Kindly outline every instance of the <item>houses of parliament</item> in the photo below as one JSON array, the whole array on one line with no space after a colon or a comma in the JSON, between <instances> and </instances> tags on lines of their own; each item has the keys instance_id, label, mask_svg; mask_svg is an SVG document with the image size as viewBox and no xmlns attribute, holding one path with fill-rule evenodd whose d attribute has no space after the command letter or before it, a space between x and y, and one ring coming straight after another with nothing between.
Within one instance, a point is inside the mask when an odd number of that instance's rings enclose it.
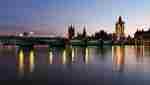
<instances>
[{"instance_id":1,"label":"houses of parliament","mask_svg":"<svg viewBox=\"0 0 150 85\"><path fill-rule=\"evenodd\" d=\"M115 25L115 32L113 33L116 39L118 40L122 40L125 36L125 25L124 27L125 23L124 21L123 21L121 16L119 16L117 21ZM108 37L112 37L112 34L107 34L104 30L100 30L100 31L95 33L94 36L97 40L98 39L102 38L102 40L108 39L106 38ZM68 37L69 39L73 39L74 36L75 38L75 27L74 29L73 25L72 25L68 27ZM86 34L86 29L84 26L83 33L84 34L79 34L80 37L84 37L85 39L87 32Z\"/></svg>"}]
</instances>

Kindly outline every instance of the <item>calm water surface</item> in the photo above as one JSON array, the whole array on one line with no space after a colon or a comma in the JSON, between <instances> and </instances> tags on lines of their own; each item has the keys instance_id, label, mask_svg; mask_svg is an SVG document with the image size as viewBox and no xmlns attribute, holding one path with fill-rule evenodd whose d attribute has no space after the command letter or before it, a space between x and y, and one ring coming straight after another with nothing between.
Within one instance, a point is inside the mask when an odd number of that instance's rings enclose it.
<instances>
[{"instance_id":1,"label":"calm water surface","mask_svg":"<svg viewBox=\"0 0 150 85\"><path fill-rule=\"evenodd\" d=\"M147 84L145 85L150 85L150 47L140 46L104 46L99 48L97 47L89 47L85 48L81 47L75 47L59 48L37 47L32 48L34 49L27 48L29 47L24 48L13 46L0 46L0 80L46 80L46 82L52 85L56 84L77 85L114 85L118 84L123 85L134 85L132 84L142 85Z\"/></svg>"}]
</instances>

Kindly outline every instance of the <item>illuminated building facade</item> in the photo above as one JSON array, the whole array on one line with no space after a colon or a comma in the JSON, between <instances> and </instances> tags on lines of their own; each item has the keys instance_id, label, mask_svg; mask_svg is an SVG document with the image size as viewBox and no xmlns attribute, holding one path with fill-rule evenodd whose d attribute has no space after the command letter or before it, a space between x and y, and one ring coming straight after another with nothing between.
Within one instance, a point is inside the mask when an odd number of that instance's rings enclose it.
<instances>
[{"instance_id":1,"label":"illuminated building facade","mask_svg":"<svg viewBox=\"0 0 150 85\"><path fill-rule=\"evenodd\" d=\"M119 16L119 18L116 24L115 35L116 33L117 39L118 40L119 40L125 36L124 31L125 27L124 29L124 23L125 25L124 21L123 21L121 16Z\"/></svg>"}]
</instances>

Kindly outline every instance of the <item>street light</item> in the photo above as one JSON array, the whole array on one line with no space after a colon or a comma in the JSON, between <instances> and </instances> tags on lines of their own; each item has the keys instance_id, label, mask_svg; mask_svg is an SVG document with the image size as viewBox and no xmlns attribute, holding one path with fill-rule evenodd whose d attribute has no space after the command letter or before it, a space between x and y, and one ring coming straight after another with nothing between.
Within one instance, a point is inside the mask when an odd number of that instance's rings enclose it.
<instances>
[{"instance_id":1,"label":"street light","mask_svg":"<svg viewBox=\"0 0 150 85\"><path fill-rule=\"evenodd\" d=\"M18 34L20 35L18 36L23 37L23 34L21 33Z\"/></svg>"},{"instance_id":2,"label":"street light","mask_svg":"<svg viewBox=\"0 0 150 85\"><path fill-rule=\"evenodd\" d=\"M28 33L30 34L31 37L34 33L35 32L33 32Z\"/></svg>"}]
</instances>

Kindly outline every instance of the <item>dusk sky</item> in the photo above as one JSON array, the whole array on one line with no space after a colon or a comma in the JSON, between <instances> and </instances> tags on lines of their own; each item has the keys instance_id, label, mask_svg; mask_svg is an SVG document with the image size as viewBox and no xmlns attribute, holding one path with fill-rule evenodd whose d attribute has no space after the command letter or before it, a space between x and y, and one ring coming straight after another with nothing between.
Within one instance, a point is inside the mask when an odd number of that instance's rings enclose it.
<instances>
[{"instance_id":1,"label":"dusk sky","mask_svg":"<svg viewBox=\"0 0 150 85\"><path fill-rule=\"evenodd\" d=\"M137 26L139 28L144 28L145 30L150 27L150 0L0 0L0 33L17 32L32 31L40 33L59 35L64 35L65 32L67 32L67 28L69 24L75 24L76 29L74 29L78 32L79 32L83 30L84 24L87 28L87 32L90 34L100 30L103 29L108 32L114 32L115 27L115 23L117 20L117 16L123 16L123 18L125 22L125 30L127 34L132 34L137 30Z\"/></svg>"}]
</instances>

